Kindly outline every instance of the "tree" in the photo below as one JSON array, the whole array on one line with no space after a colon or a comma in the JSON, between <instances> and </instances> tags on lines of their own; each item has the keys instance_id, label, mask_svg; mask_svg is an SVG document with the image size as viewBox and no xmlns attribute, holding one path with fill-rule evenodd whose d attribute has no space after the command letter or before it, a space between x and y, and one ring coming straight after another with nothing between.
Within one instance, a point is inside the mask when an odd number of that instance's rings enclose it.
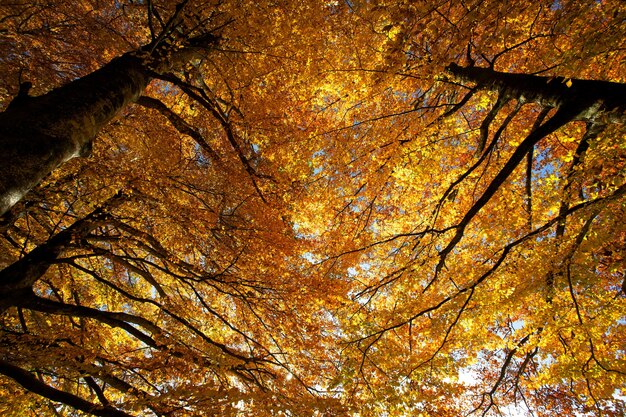
<instances>
[{"instance_id":1,"label":"tree","mask_svg":"<svg viewBox=\"0 0 626 417\"><path fill-rule=\"evenodd\" d=\"M358 303L342 317L352 330L352 354L340 383L352 390L373 390L367 410L375 415L392 410L398 413L444 415L498 415L515 406L539 415L569 414L620 415L624 408L618 392L623 386L623 358L618 351L624 307L621 256L623 201L623 85L580 80L581 76L624 81L617 62L608 67L604 64L623 42L616 36L622 24L611 19L624 11L616 4L581 6L563 2L553 7L474 2L446 2L386 9L364 3L354 11L365 23L360 35L389 45L367 52L357 49L334 73L369 75L368 89L332 106L342 119L318 138L320 173L313 195L332 189L339 190L326 215L316 215L325 226L314 231L334 242L320 259L320 272L348 275L354 287L350 295ZM600 105L591 105L595 94L603 95ZM610 247L605 258L596 251L605 245Z\"/></svg>"},{"instance_id":2,"label":"tree","mask_svg":"<svg viewBox=\"0 0 626 417\"><path fill-rule=\"evenodd\" d=\"M152 35L152 41L138 50L116 58L96 71L40 96L30 97L28 92L33 85L29 82L21 83L18 94L1 115L0 120L2 155L0 177L0 215L4 213L26 193L52 171L68 160L77 156L89 156L93 140L99 131L118 113L141 95L151 78L174 68L179 68L193 60L201 58L217 41L217 37L203 27L209 23L198 23L200 33L194 36L184 29L192 22L185 22L181 14L185 3L181 3L168 21L162 25L162 32Z\"/></svg>"},{"instance_id":3,"label":"tree","mask_svg":"<svg viewBox=\"0 0 626 417\"><path fill-rule=\"evenodd\" d=\"M38 116L66 128L61 115L79 132L89 126L68 111L89 98L119 97L69 155L94 140L92 157L52 163L43 173L24 175L32 190L3 217L2 230L0 390L4 412L72 415L74 409L97 415L246 415L381 415L497 415L513 408L539 414L623 415L624 357L624 162L623 6L619 2L510 4L493 1L396 3L372 2L330 2L323 4L244 2L153 2L82 6L19 3L5 8L3 62L6 100L3 147L24 128L33 129ZM66 95L60 112L50 98ZM39 97L27 97L28 81ZM12 155L1 169L18 160ZM118 83L130 79L131 90ZM108 74L121 67L114 81Z\"/></svg>"},{"instance_id":4,"label":"tree","mask_svg":"<svg viewBox=\"0 0 626 417\"><path fill-rule=\"evenodd\" d=\"M279 210L283 185L269 176L272 168L257 157L253 145L275 122L262 106L264 98L247 95L262 83L275 82L265 72L284 60L271 55L289 52L291 32L271 34L271 40L237 27L232 15L250 24L256 19L265 24L276 10L258 2L242 4L104 4L95 9L60 3L53 5L16 4L7 10L9 41L35 44L48 35L53 47L58 31L64 32L61 41L87 36L90 30L117 34L93 46L119 56L89 75L70 74L78 79L48 94L11 102L3 115L5 126L29 127L16 114L29 118L45 115L46 120L66 124L59 129L67 136L67 125L81 132L95 111L82 108L84 97L90 106L104 109L94 128L79 140L89 142L100 129L91 158L70 160L59 170L51 169L68 156L62 153L41 173L26 173L30 185L49 173L44 182L5 215L2 245L2 409L5 414L44 413L72 414L74 409L97 415L165 415L191 413L235 415L241 412L263 414L343 411L343 404L315 387L324 382L335 356L327 346L328 335L321 335L322 301L334 302L311 277L306 298L301 291L304 270L298 266L303 248ZM12 71L6 82L26 76L39 92L59 81L38 76L39 66ZM96 64L86 59L77 71L89 73ZM19 58L5 52L11 65L20 66ZM218 50L214 32L226 39ZM142 96L137 97L149 79L155 79ZM125 108L135 98L141 107ZM67 108L75 109L84 118L79 120ZM38 158L27 150L23 159ZM47 71L57 68L58 62L50 62ZM39 170L42 164L36 161L28 164ZM258 52L262 59L246 60ZM284 35L286 44L274 44ZM31 44L24 51L38 51ZM286 23L272 20L278 28Z\"/></svg>"}]
</instances>

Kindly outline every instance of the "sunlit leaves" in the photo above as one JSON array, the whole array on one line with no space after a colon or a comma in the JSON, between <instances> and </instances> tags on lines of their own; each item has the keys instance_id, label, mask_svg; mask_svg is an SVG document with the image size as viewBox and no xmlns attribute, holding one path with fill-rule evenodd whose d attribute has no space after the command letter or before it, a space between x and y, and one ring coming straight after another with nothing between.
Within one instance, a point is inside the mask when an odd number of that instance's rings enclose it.
<instances>
[{"instance_id":1,"label":"sunlit leaves","mask_svg":"<svg viewBox=\"0 0 626 417\"><path fill-rule=\"evenodd\" d=\"M85 234L73 236L34 287L35 294L60 303L93 309L84 314L11 307L2 317L2 355L50 385L97 403L104 401L84 378L91 375L111 404L137 414L296 415L462 415L529 407L538 415L606 412L619 415L625 368L624 345L624 169L626 164L623 125L610 124L577 154L588 125L575 120L536 142L530 162L521 162L465 224L457 242L445 253L463 221L531 131L542 107L516 94L493 112L499 94L488 86L461 85L443 71L451 62L510 72L565 76L569 87L575 77L623 81L623 8L619 2L504 3L496 1L338 2L189 1L184 21L220 31L219 46L172 74L206 101L199 101L169 80L154 80L144 94L159 101L194 132L179 129L160 111L136 104L124 110L96 138L93 158L70 161L30 195L13 223L2 226L1 266L12 263L81 219L121 189L126 198L102 224ZM19 79L33 80L35 95L88 72L150 39L147 5L153 6L152 25L176 11L175 1L7 6L4 35L2 96L8 104ZM72 411L27 393L5 378L0 386L1 397L14 399L12 408L0 402L0 410L16 415L53 410L71 416ZM483 145L484 119L492 116Z\"/></svg>"}]
</instances>

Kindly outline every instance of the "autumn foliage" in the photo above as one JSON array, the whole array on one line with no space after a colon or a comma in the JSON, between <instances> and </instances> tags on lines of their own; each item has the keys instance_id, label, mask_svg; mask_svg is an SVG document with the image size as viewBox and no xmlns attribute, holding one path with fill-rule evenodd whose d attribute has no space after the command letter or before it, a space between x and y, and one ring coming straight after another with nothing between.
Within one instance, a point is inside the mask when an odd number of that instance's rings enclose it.
<instances>
[{"instance_id":1,"label":"autumn foliage","mask_svg":"<svg viewBox=\"0 0 626 417\"><path fill-rule=\"evenodd\" d=\"M122 1L15 1L0 6L0 162L0 190L10 207L0 218L0 414L9 416L72 415L125 416L309 416L624 415L626 408L626 144L624 126L626 106L626 8L620 0L593 1L511 2L490 0L395 2L373 1ZM64 141L73 146L52 157ZM16 197L15 184L30 184Z\"/></svg>"}]
</instances>

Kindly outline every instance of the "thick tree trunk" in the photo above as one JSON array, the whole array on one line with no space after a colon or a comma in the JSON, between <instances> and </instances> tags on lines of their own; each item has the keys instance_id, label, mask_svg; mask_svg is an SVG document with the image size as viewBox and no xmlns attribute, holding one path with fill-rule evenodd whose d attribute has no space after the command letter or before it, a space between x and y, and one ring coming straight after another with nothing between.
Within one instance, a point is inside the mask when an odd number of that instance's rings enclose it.
<instances>
[{"instance_id":1,"label":"thick tree trunk","mask_svg":"<svg viewBox=\"0 0 626 417\"><path fill-rule=\"evenodd\" d=\"M521 99L527 102L536 102L545 106L557 108L568 107L571 111L572 120L582 120L593 123L605 124L610 123L623 123L626 118L624 114L626 107L626 84L598 80L566 79L562 77L548 77L532 75L499 72L492 69L472 66L464 68L452 62L446 69L456 81L474 83L478 89L485 89L497 91L507 99Z\"/></svg>"},{"instance_id":2,"label":"thick tree trunk","mask_svg":"<svg viewBox=\"0 0 626 417\"><path fill-rule=\"evenodd\" d=\"M139 58L129 53L115 59L97 71L39 97L30 97L18 96L0 116L0 216L4 213L26 193L52 171L66 161L74 157L88 155L92 141L100 129L128 104L138 98L147 85L149 78Z\"/></svg>"},{"instance_id":3,"label":"thick tree trunk","mask_svg":"<svg viewBox=\"0 0 626 417\"><path fill-rule=\"evenodd\" d=\"M0 116L0 217L46 176L64 162L76 156L84 156L90 153L92 141L100 129L128 104L137 100L149 82L152 74L176 69L195 59L202 58L210 48L217 44L219 38L208 32L187 40L186 46L171 51L166 42L162 45L147 45L139 50L125 54L113 60L99 70L39 97L28 97L23 89Z\"/></svg>"}]
</instances>

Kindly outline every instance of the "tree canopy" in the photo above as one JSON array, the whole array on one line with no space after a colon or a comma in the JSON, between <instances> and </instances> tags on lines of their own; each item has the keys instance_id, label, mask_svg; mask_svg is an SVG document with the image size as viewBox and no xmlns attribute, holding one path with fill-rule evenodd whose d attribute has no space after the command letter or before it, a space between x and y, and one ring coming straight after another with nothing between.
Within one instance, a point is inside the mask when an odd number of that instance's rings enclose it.
<instances>
[{"instance_id":1,"label":"tree canopy","mask_svg":"<svg viewBox=\"0 0 626 417\"><path fill-rule=\"evenodd\" d=\"M626 409L626 78L626 7L621 0L525 2L487 0L361 1L136 0L96 1L15 1L0 5L0 293L0 411L3 415L192 416L198 415L371 416L625 415Z\"/></svg>"}]
</instances>

